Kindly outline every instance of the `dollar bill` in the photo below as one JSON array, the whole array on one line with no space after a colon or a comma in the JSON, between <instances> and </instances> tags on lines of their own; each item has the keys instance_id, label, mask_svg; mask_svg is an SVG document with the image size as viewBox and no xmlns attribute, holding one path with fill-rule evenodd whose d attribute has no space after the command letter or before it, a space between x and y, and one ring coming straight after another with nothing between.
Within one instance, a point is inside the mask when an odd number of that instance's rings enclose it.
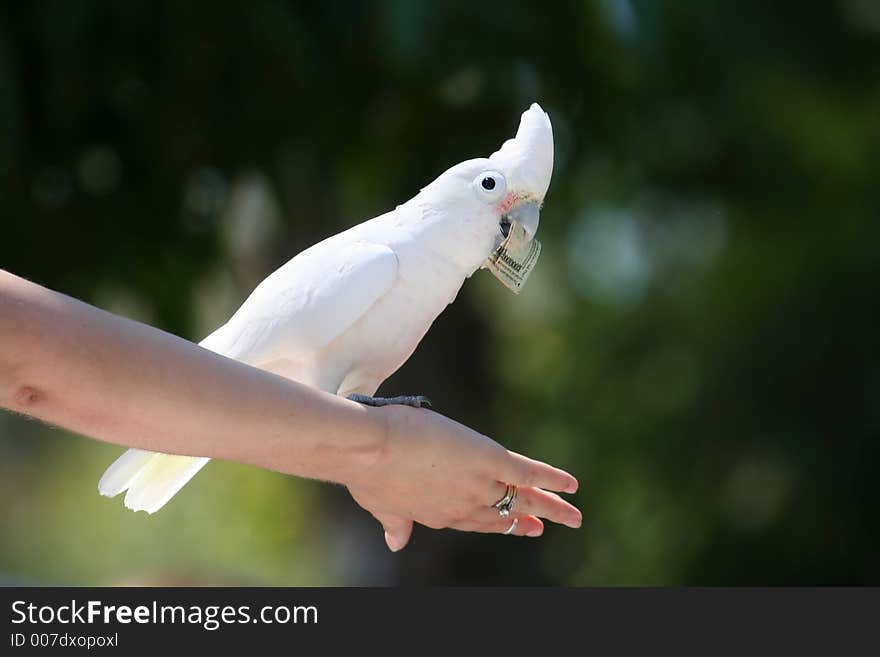
<instances>
[{"instance_id":1,"label":"dollar bill","mask_svg":"<svg viewBox=\"0 0 880 657\"><path fill-rule=\"evenodd\" d=\"M511 225L508 235L487 260L484 266L509 289L518 294L521 290L538 259L541 249L541 243L536 239L529 240L527 231L514 221Z\"/></svg>"}]
</instances>

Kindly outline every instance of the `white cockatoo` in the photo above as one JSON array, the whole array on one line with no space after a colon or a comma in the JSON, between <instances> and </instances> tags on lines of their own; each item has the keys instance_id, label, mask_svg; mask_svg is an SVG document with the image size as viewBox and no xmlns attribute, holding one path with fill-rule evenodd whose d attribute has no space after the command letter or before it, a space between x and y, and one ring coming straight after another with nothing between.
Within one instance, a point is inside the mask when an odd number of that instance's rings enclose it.
<instances>
[{"instance_id":1,"label":"white cockatoo","mask_svg":"<svg viewBox=\"0 0 880 657\"><path fill-rule=\"evenodd\" d=\"M550 183L554 154L550 117L536 103L522 114L517 134L488 158L469 159L448 169L413 198L389 212L348 229L301 252L259 284L232 318L199 344L209 350L323 390L369 404L400 403L427 405L424 397L373 398L378 386L408 359L437 316L454 300L465 280L481 267L488 267L503 280L497 268L506 267L509 274L527 273L537 256L539 211ZM132 510L159 511L210 459L129 449L109 467L99 482L99 493L111 497L127 490L125 505ZM503 251L515 232L528 253L526 264ZM516 292L520 282L504 281Z\"/></svg>"}]
</instances>

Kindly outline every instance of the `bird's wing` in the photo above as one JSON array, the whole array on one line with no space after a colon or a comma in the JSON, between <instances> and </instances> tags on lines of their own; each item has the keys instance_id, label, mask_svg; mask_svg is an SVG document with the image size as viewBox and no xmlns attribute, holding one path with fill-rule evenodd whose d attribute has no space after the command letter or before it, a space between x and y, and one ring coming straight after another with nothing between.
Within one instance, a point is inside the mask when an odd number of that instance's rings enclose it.
<instances>
[{"instance_id":1,"label":"bird's wing","mask_svg":"<svg viewBox=\"0 0 880 657\"><path fill-rule=\"evenodd\" d=\"M338 245L331 239L301 253L262 282L227 323L204 340L202 346L232 358L253 364L298 353L307 354L324 347L350 327L379 299L391 288L397 276L398 258L389 246L362 241Z\"/></svg>"}]
</instances>

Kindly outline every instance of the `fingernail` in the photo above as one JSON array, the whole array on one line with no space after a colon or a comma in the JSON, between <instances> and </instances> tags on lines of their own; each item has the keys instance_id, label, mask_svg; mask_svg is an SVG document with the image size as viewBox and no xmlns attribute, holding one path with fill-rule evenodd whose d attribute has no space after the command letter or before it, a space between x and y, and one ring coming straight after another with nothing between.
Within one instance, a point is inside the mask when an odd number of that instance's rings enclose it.
<instances>
[{"instance_id":1,"label":"fingernail","mask_svg":"<svg viewBox=\"0 0 880 657\"><path fill-rule=\"evenodd\" d=\"M577 529L581 527L582 523L582 516L576 516L571 518L567 524L569 527Z\"/></svg>"},{"instance_id":2,"label":"fingernail","mask_svg":"<svg viewBox=\"0 0 880 657\"><path fill-rule=\"evenodd\" d=\"M389 548L393 552L398 552L401 548L399 539L397 537L390 535L386 533L386 542Z\"/></svg>"},{"instance_id":3,"label":"fingernail","mask_svg":"<svg viewBox=\"0 0 880 657\"><path fill-rule=\"evenodd\" d=\"M533 529L526 534L526 536L531 537L538 537L542 535L543 531L542 529Z\"/></svg>"}]
</instances>

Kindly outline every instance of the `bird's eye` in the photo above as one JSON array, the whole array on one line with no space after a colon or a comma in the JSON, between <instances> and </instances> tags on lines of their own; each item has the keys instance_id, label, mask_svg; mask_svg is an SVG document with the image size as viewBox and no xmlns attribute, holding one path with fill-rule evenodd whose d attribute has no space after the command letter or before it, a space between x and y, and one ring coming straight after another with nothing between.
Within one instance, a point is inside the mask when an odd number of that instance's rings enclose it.
<instances>
[{"instance_id":1,"label":"bird's eye","mask_svg":"<svg viewBox=\"0 0 880 657\"><path fill-rule=\"evenodd\" d=\"M487 171L478 175L474 181L473 186L479 198L485 202L489 203L493 203L499 200L504 196L506 189L506 181L504 177L501 173L494 171Z\"/></svg>"}]
</instances>

